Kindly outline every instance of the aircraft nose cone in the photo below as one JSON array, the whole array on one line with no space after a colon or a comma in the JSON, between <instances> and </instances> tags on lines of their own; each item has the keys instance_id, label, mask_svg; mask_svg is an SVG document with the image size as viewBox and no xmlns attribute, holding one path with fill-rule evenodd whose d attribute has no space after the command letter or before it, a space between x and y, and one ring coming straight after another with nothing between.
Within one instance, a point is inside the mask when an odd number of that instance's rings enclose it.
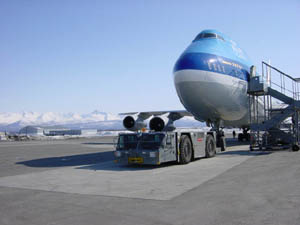
<instances>
[{"instance_id":1,"label":"aircraft nose cone","mask_svg":"<svg viewBox=\"0 0 300 225\"><path fill-rule=\"evenodd\" d=\"M206 75L205 68L203 61L203 54L200 55L195 53L183 53L176 62L174 66L173 72L174 78L174 82L177 94L181 102L188 111L192 113L196 117L206 119L207 117L201 113L203 110L202 106L207 104L202 101L206 99L209 96L199 96L200 92L202 95L205 88L199 81L198 78L202 77L202 75Z\"/></svg>"},{"instance_id":2,"label":"aircraft nose cone","mask_svg":"<svg viewBox=\"0 0 300 225\"><path fill-rule=\"evenodd\" d=\"M247 100L245 92L246 88L246 82L240 81L237 78L227 75L222 71L215 71L208 67L208 62L212 62L217 58L205 58L204 54L194 53L189 53L181 56L176 63L174 67L174 82L177 93L181 102L187 110L193 114L197 118L201 120L209 120L213 121L217 119L230 120L238 120L245 116Z\"/></svg>"}]
</instances>

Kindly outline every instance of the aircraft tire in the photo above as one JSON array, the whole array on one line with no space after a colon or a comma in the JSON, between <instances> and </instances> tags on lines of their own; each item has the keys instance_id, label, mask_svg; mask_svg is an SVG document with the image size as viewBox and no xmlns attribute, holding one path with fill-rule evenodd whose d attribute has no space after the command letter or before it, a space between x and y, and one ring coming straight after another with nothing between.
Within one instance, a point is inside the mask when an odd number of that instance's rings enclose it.
<instances>
[{"instance_id":1,"label":"aircraft tire","mask_svg":"<svg viewBox=\"0 0 300 225\"><path fill-rule=\"evenodd\" d=\"M191 140L190 140L189 136L185 135L182 135L180 139L180 164L188 164L192 159L193 152Z\"/></svg>"},{"instance_id":2,"label":"aircraft tire","mask_svg":"<svg viewBox=\"0 0 300 225\"><path fill-rule=\"evenodd\" d=\"M299 151L299 146L295 144L292 146L292 150L295 151Z\"/></svg>"},{"instance_id":3,"label":"aircraft tire","mask_svg":"<svg viewBox=\"0 0 300 225\"><path fill-rule=\"evenodd\" d=\"M241 133L239 133L238 136L238 141L242 142L243 141L244 135Z\"/></svg>"},{"instance_id":4,"label":"aircraft tire","mask_svg":"<svg viewBox=\"0 0 300 225\"><path fill-rule=\"evenodd\" d=\"M246 141L250 141L250 134L248 132L246 135Z\"/></svg>"},{"instance_id":5,"label":"aircraft tire","mask_svg":"<svg viewBox=\"0 0 300 225\"><path fill-rule=\"evenodd\" d=\"M206 158L210 158L215 156L216 152L216 148L215 141L212 135L207 135L206 140L205 155Z\"/></svg>"}]
</instances>

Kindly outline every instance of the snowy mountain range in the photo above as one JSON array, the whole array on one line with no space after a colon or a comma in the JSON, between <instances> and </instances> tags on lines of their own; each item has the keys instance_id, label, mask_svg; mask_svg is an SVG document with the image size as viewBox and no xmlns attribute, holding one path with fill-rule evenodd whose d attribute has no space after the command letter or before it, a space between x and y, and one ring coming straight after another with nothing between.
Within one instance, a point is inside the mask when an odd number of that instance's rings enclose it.
<instances>
[{"instance_id":1,"label":"snowy mountain range","mask_svg":"<svg viewBox=\"0 0 300 225\"><path fill-rule=\"evenodd\" d=\"M86 114L72 113L64 113L48 112L44 113L34 112L8 113L9 112L0 113L0 131L5 131L18 132L22 127L30 125L43 126L53 126L60 125L69 128L77 129L81 128L86 129L99 129L103 130L116 129L123 129L122 122L122 117L118 115L113 114L99 111L95 110L95 111ZM205 125L197 121L190 117L186 117L182 119L177 121L176 121L175 125L181 127L201 127Z\"/></svg>"}]
</instances>

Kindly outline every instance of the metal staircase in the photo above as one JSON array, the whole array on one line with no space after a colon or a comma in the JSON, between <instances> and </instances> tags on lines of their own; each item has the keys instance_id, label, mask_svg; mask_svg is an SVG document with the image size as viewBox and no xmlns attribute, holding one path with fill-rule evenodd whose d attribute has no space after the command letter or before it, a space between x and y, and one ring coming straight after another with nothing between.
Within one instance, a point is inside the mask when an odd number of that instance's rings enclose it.
<instances>
[{"instance_id":1,"label":"metal staircase","mask_svg":"<svg viewBox=\"0 0 300 225\"><path fill-rule=\"evenodd\" d=\"M248 88L250 115L250 149L253 150L257 148L262 149L287 148L291 147L295 150L299 150L299 130L298 117L300 110L299 85L299 79L290 76L286 74L266 63L262 61L262 75L258 77L255 71L255 67L251 68L250 80L248 84ZM284 107L276 107L277 103L284 104ZM286 120L291 126L286 126Z\"/></svg>"}]
</instances>

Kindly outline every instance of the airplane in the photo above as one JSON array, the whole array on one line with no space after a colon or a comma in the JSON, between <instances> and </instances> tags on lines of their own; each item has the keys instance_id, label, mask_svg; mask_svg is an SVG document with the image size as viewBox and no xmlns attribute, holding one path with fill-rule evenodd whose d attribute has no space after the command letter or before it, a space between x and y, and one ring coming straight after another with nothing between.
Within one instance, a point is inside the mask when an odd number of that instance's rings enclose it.
<instances>
[{"instance_id":1,"label":"airplane","mask_svg":"<svg viewBox=\"0 0 300 225\"><path fill-rule=\"evenodd\" d=\"M252 64L249 58L243 50L230 38L224 34L216 30L204 30L198 34L192 42L181 55L175 64L173 71L174 84L179 98L186 110L172 111L143 112L124 113L120 115L127 115L123 121L124 127L130 130L137 130L146 127L145 120L153 116L149 123L150 130L174 130L174 121L185 116L192 116L197 120L206 123L218 132L225 127L233 127L242 128L243 132L240 137L242 139L248 139L250 135L246 133L249 129L249 98L247 94L247 88L251 70Z\"/></svg>"}]
</instances>

